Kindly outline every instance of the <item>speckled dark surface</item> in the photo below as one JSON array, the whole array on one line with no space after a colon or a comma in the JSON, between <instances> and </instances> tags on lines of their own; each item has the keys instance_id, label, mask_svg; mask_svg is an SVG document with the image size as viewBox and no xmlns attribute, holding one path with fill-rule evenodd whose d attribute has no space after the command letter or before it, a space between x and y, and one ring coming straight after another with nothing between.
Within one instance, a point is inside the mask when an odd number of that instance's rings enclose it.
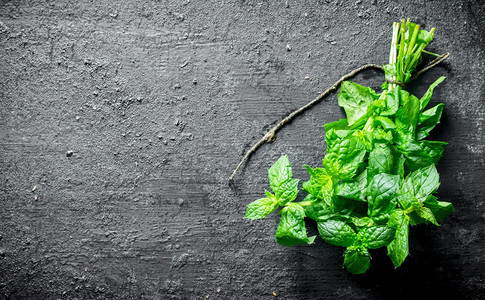
<instances>
[{"instance_id":1,"label":"speckled dark surface","mask_svg":"<svg viewBox=\"0 0 485 300\"><path fill-rule=\"evenodd\" d=\"M483 1L307 1L306 5L293 1L131 1L1 1L0 10L0 299L206 299L274 299L273 292L281 299L485 299L485 82L485 5ZM419 78L409 89L419 96L441 74L448 78L436 91L431 103L445 102L444 119L431 138L450 142L438 167L441 177L440 198L455 204L456 212L438 227L422 226L411 228L410 256L400 269L394 270L384 251L374 251L371 269L365 276L349 275L342 267L342 250L317 240L316 245L287 248L273 242L278 218L275 214L262 221L242 220L246 204L261 196L267 186L266 169L283 153L287 153L294 166L295 178L308 179L302 164L318 166L325 151L323 124L343 117L334 95L305 113L279 132L276 143L263 145L236 177L234 190L228 184L227 178L247 148L285 115L309 101L347 72L365 63L385 63L388 57L392 22L407 16L427 28L438 27L430 50L452 53L448 61ZM355 78L356 82L379 89L384 74L368 70Z\"/></svg>"}]
</instances>

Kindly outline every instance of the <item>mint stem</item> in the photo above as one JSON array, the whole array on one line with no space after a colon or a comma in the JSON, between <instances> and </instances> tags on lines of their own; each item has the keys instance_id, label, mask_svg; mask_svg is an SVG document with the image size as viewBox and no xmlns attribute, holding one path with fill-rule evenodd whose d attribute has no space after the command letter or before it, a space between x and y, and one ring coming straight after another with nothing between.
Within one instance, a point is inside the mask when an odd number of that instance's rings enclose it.
<instances>
[{"instance_id":1,"label":"mint stem","mask_svg":"<svg viewBox=\"0 0 485 300\"><path fill-rule=\"evenodd\" d=\"M394 21L393 26L393 30L389 60L389 64L395 64L397 61L397 46L399 31L399 27L400 23ZM397 85L390 83L388 87L389 91L393 89ZM396 76L392 76L392 80L396 81Z\"/></svg>"}]
</instances>

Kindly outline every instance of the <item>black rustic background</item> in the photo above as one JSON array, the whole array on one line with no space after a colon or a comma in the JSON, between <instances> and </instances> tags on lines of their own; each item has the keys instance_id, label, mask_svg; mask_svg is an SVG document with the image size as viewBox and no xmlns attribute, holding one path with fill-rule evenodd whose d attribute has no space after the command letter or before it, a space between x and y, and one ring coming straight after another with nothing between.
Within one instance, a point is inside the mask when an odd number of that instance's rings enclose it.
<instances>
[{"instance_id":1,"label":"black rustic background","mask_svg":"<svg viewBox=\"0 0 485 300\"><path fill-rule=\"evenodd\" d=\"M1 1L0 8L0 254L0 297L8 299L206 299L274 299L273 292L281 299L438 299L485 299L485 165L485 59L485 3L481 1L392 1L388 0L264 1L205 1L185 0L163 1ZM401 268L395 270L383 250L374 251L371 269L366 275L354 276L342 269L342 248L330 246L318 239L315 245L286 248L275 243L274 234L279 217L274 214L261 221L243 220L246 204L262 196L267 185L267 169L283 152L289 155L297 178L308 180L303 165L319 166L325 151L323 124L342 118L335 94L303 114L279 132L275 143L263 145L244 167L231 188L227 178L246 150L273 125L293 110L307 103L342 75L365 63L385 63L388 58L392 22L408 17L427 28L437 27L435 38L429 48L437 53L450 52L451 58L415 81L409 89L420 97L430 83L443 74L448 79L437 88L431 104L445 102L444 118L432 137L449 143L438 169L441 175L440 199L453 202L457 211L438 227L421 225L410 230L410 255ZM354 81L378 89L383 80L382 72L369 70L356 77ZM316 233L314 224L308 223L310 233Z\"/></svg>"}]
</instances>

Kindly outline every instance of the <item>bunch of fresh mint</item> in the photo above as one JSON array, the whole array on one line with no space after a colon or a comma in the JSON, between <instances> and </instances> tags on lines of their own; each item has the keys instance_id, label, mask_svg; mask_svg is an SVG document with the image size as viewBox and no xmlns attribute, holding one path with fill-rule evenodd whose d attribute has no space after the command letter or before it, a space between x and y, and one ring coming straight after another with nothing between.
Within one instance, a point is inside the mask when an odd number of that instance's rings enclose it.
<instances>
[{"instance_id":1,"label":"bunch of fresh mint","mask_svg":"<svg viewBox=\"0 0 485 300\"><path fill-rule=\"evenodd\" d=\"M434 28L430 31L421 30L419 25L406 21L394 23L389 63L383 66L386 80L381 93L349 81L343 81L337 103L344 108L347 118L324 125L327 152L323 160L323 168L306 166L311 179L303 183L302 188L308 194L301 202L295 202L299 189L299 179L293 179L291 166L287 156L283 155L269 170L269 181L273 193L266 191L266 198L256 200L248 205L245 218L252 219L263 218L281 206L281 218L276 233L276 242L287 246L313 243L315 236L308 237L305 225L305 217L316 220L320 238L333 245L346 247L344 254L344 265L349 272L356 274L364 273L369 268L371 257L368 250L386 246L391 260L396 268L402 264L409 252L408 240L409 226L424 223L436 224L453 211L452 203L439 201L434 195L440 185L439 176L435 167L444 150L445 142L425 140L429 133L439 122L443 108L443 103L427 109L434 88L445 79L440 76L420 99L404 90L405 85L411 80L416 67L421 61L422 52L433 54L423 50L433 38Z\"/></svg>"}]
</instances>

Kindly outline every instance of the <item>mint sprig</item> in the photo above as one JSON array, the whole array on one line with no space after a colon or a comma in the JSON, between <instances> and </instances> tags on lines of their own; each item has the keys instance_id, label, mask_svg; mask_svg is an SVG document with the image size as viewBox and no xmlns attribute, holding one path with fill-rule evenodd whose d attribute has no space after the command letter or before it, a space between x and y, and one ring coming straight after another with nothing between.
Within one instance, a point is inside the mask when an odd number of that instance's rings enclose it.
<instances>
[{"instance_id":1,"label":"mint sprig","mask_svg":"<svg viewBox=\"0 0 485 300\"><path fill-rule=\"evenodd\" d=\"M405 85L412 80L423 53L431 53L423 49L433 40L434 28L430 31L422 30L420 26L408 21L394 23L389 63L383 66L386 81L382 86L382 93L349 81L342 82L337 102L345 111L347 118L325 125L325 140L327 144L327 152L320 167L313 168L306 166L310 179L302 184L302 188L307 194L303 201L295 201L299 191L299 179L294 179L288 156L284 155L268 170L269 182L273 193L266 191L266 197L248 204L245 219L261 219L281 207L279 224L276 231L276 242L288 246L313 243L316 237L308 237L304 218L316 220L319 236L327 243L345 248L343 264L349 272L356 274L365 273L370 266L371 257L370 250L386 246L389 257L396 268L404 262L409 253L409 226L425 223L435 225L455 210L450 202L439 201L435 195L439 185L439 175L435 166L443 153L445 142L424 140L439 122L444 105L439 104L431 108L427 108L435 87L443 81L444 77L438 78L420 99L405 90Z\"/></svg>"}]
</instances>

